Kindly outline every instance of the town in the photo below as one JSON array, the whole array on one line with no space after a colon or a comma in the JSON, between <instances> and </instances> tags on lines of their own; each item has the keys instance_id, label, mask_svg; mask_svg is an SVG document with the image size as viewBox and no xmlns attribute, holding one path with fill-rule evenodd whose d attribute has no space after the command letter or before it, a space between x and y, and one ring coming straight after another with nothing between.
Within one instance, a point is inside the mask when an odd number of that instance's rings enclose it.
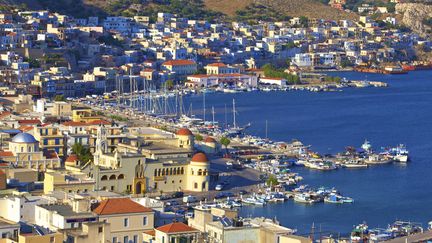
<instances>
[{"instance_id":1,"label":"town","mask_svg":"<svg viewBox=\"0 0 432 243\"><path fill-rule=\"evenodd\" d=\"M281 225L276 217L270 218L240 215L239 208L245 206L263 207L268 203L282 203L291 199L297 203L311 205L317 203L351 204L355 199L344 195L335 188L312 188L300 183L303 179L299 173L291 171L291 167L299 166L324 172L339 169L366 168L390 163L405 164L409 162L408 151L403 144L378 152L367 141L358 149L350 147L336 155L319 155L300 141L278 142L245 134L247 127L236 123L236 103L232 101L233 124L224 128L214 119L206 119L205 94L215 92L225 93L299 90L320 91L336 91L351 87L388 87L387 83L376 80L351 80L331 75L331 71L353 71L397 75L421 69L432 69L432 62L417 60L416 50L431 51L432 41L398 27L397 18L390 17L377 22L368 15L361 15L358 20L341 21L295 17L286 21L250 23L244 22L212 22L200 19L188 19L176 14L158 12L156 21L147 16L124 17L120 16L78 18L44 10L34 11L16 9L0 13L0 137L0 242L78 243L93 242L129 243L234 242L425 242L432 239L432 224L425 227L416 223L398 220L385 229L374 229L361 222L345 235L321 233L312 224L310 235L298 234L295 225ZM182 104L183 96L201 94L204 102L203 119L186 112ZM341 8L339 1L331 1L334 8ZM373 11L365 6L361 11Z\"/></svg>"}]
</instances>

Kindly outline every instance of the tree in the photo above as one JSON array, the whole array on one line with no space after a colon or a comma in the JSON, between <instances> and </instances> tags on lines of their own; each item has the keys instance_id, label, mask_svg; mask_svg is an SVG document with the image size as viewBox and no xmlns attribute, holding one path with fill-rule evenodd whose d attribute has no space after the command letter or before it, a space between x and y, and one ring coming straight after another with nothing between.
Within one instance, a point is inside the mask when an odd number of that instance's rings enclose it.
<instances>
[{"instance_id":1,"label":"tree","mask_svg":"<svg viewBox=\"0 0 432 243\"><path fill-rule=\"evenodd\" d=\"M228 146L231 142L230 139L224 136L224 138L223 136L220 140L220 142L225 148L227 152L228 150Z\"/></svg>"},{"instance_id":2,"label":"tree","mask_svg":"<svg viewBox=\"0 0 432 243\"><path fill-rule=\"evenodd\" d=\"M92 153L91 153L89 148L84 147L81 143L75 143L72 147L72 152L78 156L79 161L86 163L92 159L93 157Z\"/></svg>"},{"instance_id":3,"label":"tree","mask_svg":"<svg viewBox=\"0 0 432 243\"><path fill-rule=\"evenodd\" d=\"M174 81L172 80L167 80L165 83L165 84L166 89L172 89L174 86Z\"/></svg>"},{"instance_id":4,"label":"tree","mask_svg":"<svg viewBox=\"0 0 432 243\"><path fill-rule=\"evenodd\" d=\"M267 186L273 187L274 186L278 185L279 183L277 179L274 175L270 175L268 179L266 181Z\"/></svg>"},{"instance_id":5,"label":"tree","mask_svg":"<svg viewBox=\"0 0 432 243\"><path fill-rule=\"evenodd\" d=\"M66 101L65 97L62 95L56 95L54 99L56 101Z\"/></svg>"},{"instance_id":6,"label":"tree","mask_svg":"<svg viewBox=\"0 0 432 243\"><path fill-rule=\"evenodd\" d=\"M203 140L203 136L199 134L196 134L195 136L195 140L198 141L202 141Z\"/></svg>"}]
</instances>

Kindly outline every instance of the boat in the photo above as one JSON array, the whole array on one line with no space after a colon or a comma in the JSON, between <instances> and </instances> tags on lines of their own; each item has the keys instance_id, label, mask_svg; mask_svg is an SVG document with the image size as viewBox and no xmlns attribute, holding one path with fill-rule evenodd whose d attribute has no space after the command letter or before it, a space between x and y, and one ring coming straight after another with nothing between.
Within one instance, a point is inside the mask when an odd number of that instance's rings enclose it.
<instances>
[{"instance_id":1,"label":"boat","mask_svg":"<svg viewBox=\"0 0 432 243\"><path fill-rule=\"evenodd\" d=\"M368 140L364 140L366 141L361 145L361 148L367 152L371 152L372 150L372 146Z\"/></svg>"},{"instance_id":2,"label":"boat","mask_svg":"<svg viewBox=\"0 0 432 243\"><path fill-rule=\"evenodd\" d=\"M405 145L401 144L396 147L389 149L389 153L393 156L394 161L400 162L403 163L407 163L409 159L409 152L406 148Z\"/></svg>"},{"instance_id":3,"label":"boat","mask_svg":"<svg viewBox=\"0 0 432 243\"><path fill-rule=\"evenodd\" d=\"M324 198L324 202L329 203L339 204L343 204L344 202L339 195L335 194L330 194L330 195Z\"/></svg>"},{"instance_id":4,"label":"boat","mask_svg":"<svg viewBox=\"0 0 432 243\"><path fill-rule=\"evenodd\" d=\"M386 66L385 68L384 66L383 73L386 74L405 74L409 73L400 66Z\"/></svg>"},{"instance_id":5,"label":"boat","mask_svg":"<svg viewBox=\"0 0 432 243\"><path fill-rule=\"evenodd\" d=\"M393 161L393 158L386 153L382 153L378 154L370 154L365 161L368 164L387 164Z\"/></svg>"},{"instance_id":6,"label":"boat","mask_svg":"<svg viewBox=\"0 0 432 243\"><path fill-rule=\"evenodd\" d=\"M294 201L299 203L312 204L318 202L318 200L313 199L309 193L299 193L301 194L296 194L294 197Z\"/></svg>"},{"instance_id":7,"label":"boat","mask_svg":"<svg viewBox=\"0 0 432 243\"><path fill-rule=\"evenodd\" d=\"M250 197L244 198L242 196L241 201L242 202L246 204L261 206L262 206L266 205L266 201L263 199L259 198L255 195Z\"/></svg>"}]
</instances>

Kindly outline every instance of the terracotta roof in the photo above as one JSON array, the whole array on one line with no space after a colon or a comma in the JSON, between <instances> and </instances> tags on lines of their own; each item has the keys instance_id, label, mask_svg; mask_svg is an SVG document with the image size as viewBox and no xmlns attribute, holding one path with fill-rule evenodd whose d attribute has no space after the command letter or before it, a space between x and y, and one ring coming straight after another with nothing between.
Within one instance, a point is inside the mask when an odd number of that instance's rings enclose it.
<instances>
[{"instance_id":1,"label":"terracotta roof","mask_svg":"<svg viewBox=\"0 0 432 243\"><path fill-rule=\"evenodd\" d=\"M139 213L152 212L152 209L145 207L140 204L135 202L129 198L112 198L102 201L100 204L97 208L93 210L93 212L99 215L109 215L118 214Z\"/></svg>"},{"instance_id":2,"label":"terracotta roof","mask_svg":"<svg viewBox=\"0 0 432 243\"><path fill-rule=\"evenodd\" d=\"M177 66L188 65L192 65L197 64L194 61L190 60L170 60L165 62L161 65L168 66Z\"/></svg>"},{"instance_id":3,"label":"terracotta roof","mask_svg":"<svg viewBox=\"0 0 432 243\"><path fill-rule=\"evenodd\" d=\"M21 124L41 124L42 122L38 119L25 119L23 120L18 120L18 123Z\"/></svg>"},{"instance_id":4,"label":"terracotta roof","mask_svg":"<svg viewBox=\"0 0 432 243\"><path fill-rule=\"evenodd\" d=\"M83 122L79 122L70 121L66 122L65 122L60 125L67 126L87 126L88 124Z\"/></svg>"},{"instance_id":5,"label":"terracotta roof","mask_svg":"<svg viewBox=\"0 0 432 243\"><path fill-rule=\"evenodd\" d=\"M155 229L144 232L143 233L148 235L155 236L155 230L153 230Z\"/></svg>"},{"instance_id":6,"label":"terracotta roof","mask_svg":"<svg viewBox=\"0 0 432 243\"><path fill-rule=\"evenodd\" d=\"M0 119L2 119L12 114L11 112L5 111L6 112L2 112L0 115Z\"/></svg>"},{"instance_id":7,"label":"terracotta roof","mask_svg":"<svg viewBox=\"0 0 432 243\"><path fill-rule=\"evenodd\" d=\"M197 231L197 229L191 227L183 223L179 222L174 222L172 223L158 227L156 230L166 233L173 233L188 232Z\"/></svg>"},{"instance_id":8,"label":"terracotta roof","mask_svg":"<svg viewBox=\"0 0 432 243\"><path fill-rule=\"evenodd\" d=\"M12 152L10 151L0 151L0 157L10 157L14 156Z\"/></svg>"},{"instance_id":9,"label":"terracotta roof","mask_svg":"<svg viewBox=\"0 0 432 243\"><path fill-rule=\"evenodd\" d=\"M72 154L70 155L69 155L65 162L74 162L78 160L78 156L76 154Z\"/></svg>"},{"instance_id":10,"label":"terracotta roof","mask_svg":"<svg viewBox=\"0 0 432 243\"><path fill-rule=\"evenodd\" d=\"M191 136L193 135L191 131L189 129L185 128L183 128L179 129L176 133L176 135L185 136Z\"/></svg>"},{"instance_id":11,"label":"terracotta roof","mask_svg":"<svg viewBox=\"0 0 432 243\"><path fill-rule=\"evenodd\" d=\"M89 125L110 125L111 123L107 121L103 120L96 120L94 121L86 123Z\"/></svg>"},{"instance_id":12,"label":"terracotta roof","mask_svg":"<svg viewBox=\"0 0 432 243\"><path fill-rule=\"evenodd\" d=\"M208 66L213 67L225 67L227 66L223 63L211 63L213 64L209 64Z\"/></svg>"},{"instance_id":13,"label":"terracotta roof","mask_svg":"<svg viewBox=\"0 0 432 243\"><path fill-rule=\"evenodd\" d=\"M26 132L31 130L34 128L32 126L28 126L22 125L24 126L21 126L17 129L20 130L23 132Z\"/></svg>"},{"instance_id":14,"label":"terracotta roof","mask_svg":"<svg viewBox=\"0 0 432 243\"><path fill-rule=\"evenodd\" d=\"M214 138L210 137L205 137L207 138L203 141L206 143L216 143L216 140Z\"/></svg>"},{"instance_id":15,"label":"terracotta roof","mask_svg":"<svg viewBox=\"0 0 432 243\"><path fill-rule=\"evenodd\" d=\"M2 175L6 173L2 170L0 170L0 175Z\"/></svg>"},{"instance_id":16,"label":"terracotta roof","mask_svg":"<svg viewBox=\"0 0 432 243\"><path fill-rule=\"evenodd\" d=\"M194 162L198 162L207 163L208 161L208 159L205 153L201 152L196 153L192 158L191 161Z\"/></svg>"}]
</instances>

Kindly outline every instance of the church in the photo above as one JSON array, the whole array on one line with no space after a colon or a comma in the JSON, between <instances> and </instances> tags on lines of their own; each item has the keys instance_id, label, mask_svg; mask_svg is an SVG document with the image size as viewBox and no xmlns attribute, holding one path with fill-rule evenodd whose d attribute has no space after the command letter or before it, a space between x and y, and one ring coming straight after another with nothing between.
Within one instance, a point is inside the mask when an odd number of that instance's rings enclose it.
<instances>
[{"instance_id":1,"label":"church","mask_svg":"<svg viewBox=\"0 0 432 243\"><path fill-rule=\"evenodd\" d=\"M146 136L136 132L117 144L116 148L113 152L108 148L106 127L102 126L98 127L93 164L89 166L88 173L96 182L95 190L104 190L122 193L141 194L149 192L161 192L190 191L200 192L209 190L210 173L210 162L205 153L201 152L194 153L194 136L190 130L185 128L180 129L174 134L169 133L169 136Z\"/></svg>"}]
</instances>

